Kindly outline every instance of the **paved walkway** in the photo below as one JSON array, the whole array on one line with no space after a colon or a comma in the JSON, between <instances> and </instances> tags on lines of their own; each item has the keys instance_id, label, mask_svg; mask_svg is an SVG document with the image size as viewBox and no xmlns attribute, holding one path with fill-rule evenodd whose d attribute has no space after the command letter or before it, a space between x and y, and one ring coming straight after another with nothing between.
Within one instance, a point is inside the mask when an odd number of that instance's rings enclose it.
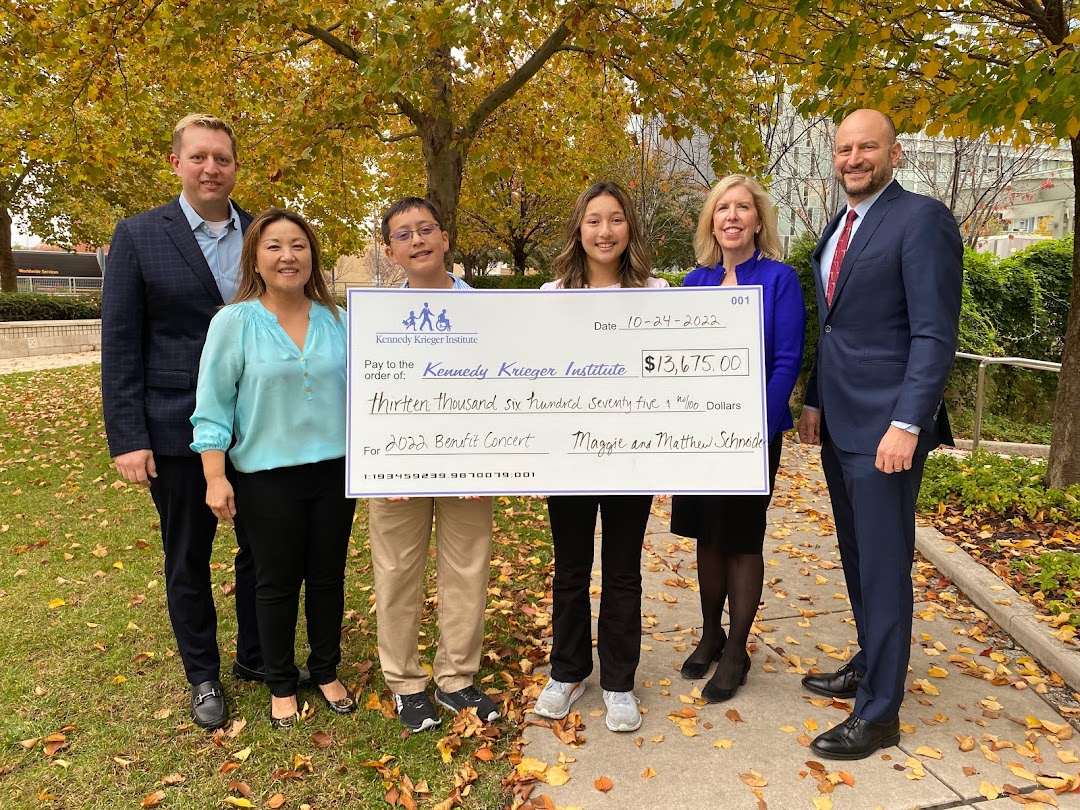
<instances>
[{"instance_id":1,"label":"paved walkway","mask_svg":"<svg viewBox=\"0 0 1080 810\"><path fill-rule=\"evenodd\" d=\"M855 634L817 450L791 445L785 451L765 545L766 571L765 604L751 639L753 667L747 683L728 704L707 705L695 699L704 681L684 681L677 670L700 629L700 606L696 586L694 543L668 533L669 502L657 500L646 541L641 662L636 689L646 716L640 731L617 735L606 730L597 671L574 709L580 716L580 747L562 742L542 718L526 729L524 755L549 768L531 795L547 795L559 808L799 808L844 810L918 808L1002 810L1022 802L1039 807L1080 808L1080 793L1055 795L1051 778L1038 783L1039 774L1080 774L1080 724L1062 717L1039 693L1050 685L1044 674L1005 638L995 640L986 617L924 562L915 568L916 612L901 745L856 763L819 762L807 747L814 735L845 719L850 701L829 701L801 689L800 678L809 668L836 669L854 653ZM570 780L561 786L557 768L561 761ZM612 785L605 793L595 784L605 776ZM599 570L594 571L594 599L599 599Z\"/></svg>"},{"instance_id":2,"label":"paved walkway","mask_svg":"<svg viewBox=\"0 0 1080 810\"><path fill-rule=\"evenodd\" d=\"M100 350L85 352L41 355L26 357L0 359L0 374L5 374L67 367L100 362L101 356Z\"/></svg>"}]
</instances>

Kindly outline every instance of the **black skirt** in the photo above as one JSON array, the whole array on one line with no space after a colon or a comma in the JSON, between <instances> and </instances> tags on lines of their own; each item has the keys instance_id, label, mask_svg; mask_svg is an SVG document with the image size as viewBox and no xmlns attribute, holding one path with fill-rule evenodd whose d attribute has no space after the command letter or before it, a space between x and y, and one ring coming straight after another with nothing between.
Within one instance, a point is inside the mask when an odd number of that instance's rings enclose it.
<instances>
[{"instance_id":1,"label":"black skirt","mask_svg":"<svg viewBox=\"0 0 1080 810\"><path fill-rule=\"evenodd\" d=\"M766 524L766 513L773 495L763 495L675 495L672 500L671 531L677 535L694 538L701 542L717 544L727 553L762 554ZM774 486L782 449L782 433L778 433L768 444L770 491Z\"/></svg>"}]
</instances>

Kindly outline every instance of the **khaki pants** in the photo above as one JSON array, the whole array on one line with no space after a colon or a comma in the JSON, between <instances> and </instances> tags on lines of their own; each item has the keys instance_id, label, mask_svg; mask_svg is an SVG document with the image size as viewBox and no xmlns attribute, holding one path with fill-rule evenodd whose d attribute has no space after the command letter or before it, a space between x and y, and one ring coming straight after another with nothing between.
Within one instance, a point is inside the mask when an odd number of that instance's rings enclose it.
<instances>
[{"instance_id":1,"label":"khaki pants","mask_svg":"<svg viewBox=\"0 0 1080 810\"><path fill-rule=\"evenodd\" d=\"M433 666L436 684L445 692L453 692L472 684L480 665L491 551L492 523L492 498L466 500L455 497L419 497L400 501L373 498L369 502L369 530L376 602L379 658L387 686L396 694L412 694L426 690L429 678L421 664L418 650L419 628L424 592L424 576L434 519L436 542L438 617L440 639Z\"/></svg>"}]
</instances>

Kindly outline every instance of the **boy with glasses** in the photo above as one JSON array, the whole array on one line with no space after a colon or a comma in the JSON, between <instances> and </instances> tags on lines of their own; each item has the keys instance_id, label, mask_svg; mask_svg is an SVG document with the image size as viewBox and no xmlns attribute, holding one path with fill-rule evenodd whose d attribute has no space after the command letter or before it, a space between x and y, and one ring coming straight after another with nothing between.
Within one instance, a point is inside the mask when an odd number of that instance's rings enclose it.
<instances>
[{"instance_id":1,"label":"boy with glasses","mask_svg":"<svg viewBox=\"0 0 1080 810\"><path fill-rule=\"evenodd\" d=\"M488 497L448 497L372 498L369 502L369 529L377 612L378 652L385 681L393 693L400 721L413 732L440 725L440 718L427 693L429 677L420 661L418 645L425 570L433 525L436 537L438 598L440 639L433 664L436 702L454 712L472 707L483 722L494 721L500 714L493 701L472 683L480 667L492 537L492 499ZM422 198L408 197L392 205L383 216L381 226L387 258L402 267L407 277L404 287L416 289L471 289L465 282L445 270L444 260L450 244L437 208Z\"/></svg>"}]
</instances>

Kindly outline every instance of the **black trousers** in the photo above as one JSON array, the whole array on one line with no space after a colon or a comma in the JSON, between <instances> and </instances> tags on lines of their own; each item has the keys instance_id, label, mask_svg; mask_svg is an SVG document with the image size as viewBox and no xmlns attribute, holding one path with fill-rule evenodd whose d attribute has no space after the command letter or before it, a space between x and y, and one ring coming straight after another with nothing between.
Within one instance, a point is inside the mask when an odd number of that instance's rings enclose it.
<instances>
[{"instance_id":1,"label":"black trousers","mask_svg":"<svg viewBox=\"0 0 1080 810\"><path fill-rule=\"evenodd\" d=\"M344 574L348 544L356 502L344 496L345 460L341 458L317 463L251 473L237 473L236 498L237 518L244 518L256 564L256 608L268 687L274 696L285 697L296 694L298 674L293 655L301 584L305 584L305 609L310 653L307 664L315 684L333 683L340 660L340 637L344 606Z\"/></svg>"},{"instance_id":2,"label":"black trousers","mask_svg":"<svg viewBox=\"0 0 1080 810\"><path fill-rule=\"evenodd\" d=\"M220 678L220 656L217 641L217 617L209 568L217 520L205 503L206 485L200 457L156 456L157 477L150 480L151 495L159 515L163 542L167 601L172 626L187 679L193 685ZM238 521L235 532L239 550L235 557L235 599L237 618L237 662L256 671L263 669L255 607L255 567L243 521ZM234 481L236 472L227 463L227 475Z\"/></svg>"},{"instance_id":3,"label":"black trousers","mask_svg":"<svg viewBox=\"0 0 1080 810\"><path fill-rule=\"evenodd\" d=\"M652 495L630 495L616 496L584 495L580 496L549 496L548 506L554 550L553 602L551 678L565 682L583 681L591 674L593 666L589 588L592 569L596 518L599 509L602 524L601 559L602 589L597 641L602 689L610 691L631 691L640 657L641 633L641 554L644 534L652 502Z\"/></svg>"}]
</instances>

